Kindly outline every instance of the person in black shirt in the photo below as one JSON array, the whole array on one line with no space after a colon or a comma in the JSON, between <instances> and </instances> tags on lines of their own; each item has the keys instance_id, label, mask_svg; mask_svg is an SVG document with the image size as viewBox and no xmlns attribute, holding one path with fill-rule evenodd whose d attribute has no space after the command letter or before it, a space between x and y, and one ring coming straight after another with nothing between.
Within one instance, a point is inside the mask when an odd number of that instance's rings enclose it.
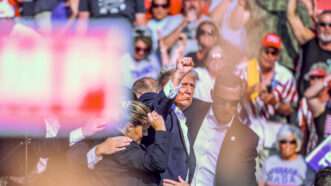
<instances>
[{"instance_id":1,"label":"person in black shirt","mask_svg":"<svg viewBox=\"0 0 331 186\"><path fill-rule=\"evenodd\" d=\"M302 51L300 63L297 67L297 75L298 79L299 91L302 94L305 89L308 85L308 81L304 81L304 75L309 71L313 64L320 62L326 63L327 65L331 65L331 10L325 10L320 13L316 18L317 21L316 26L316 33L310 29L304 26L298 15L295 13L297 0L290 0L288 6L288 20L292 28L294 34L297 40L302 47Z\"/></svg>"}]
</instances>

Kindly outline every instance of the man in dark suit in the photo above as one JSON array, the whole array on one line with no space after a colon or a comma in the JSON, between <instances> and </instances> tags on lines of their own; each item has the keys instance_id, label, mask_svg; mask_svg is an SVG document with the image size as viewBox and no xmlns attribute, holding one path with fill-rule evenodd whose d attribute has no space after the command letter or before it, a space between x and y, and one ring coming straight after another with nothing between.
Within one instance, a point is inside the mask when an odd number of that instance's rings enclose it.
<instances>
[{"instance_id":1,"label":"man in dark suit","mask_svg":"<svg viewBox=\"0 0 331 186\"><path fill-rule=\"evenodd\" d=\"M194 90L197 77L195 73L192 70L193 66L193 62L191 58L184 58L178 62L178 63L175 71L171 74L170 79L165 85L159 94L151 93L147 93L142 95L139 100L150 106L152 110L154 110L160 114L165 118L166 128L170 132L172 141L170 144L170 155L167 169L161 175L161 179L171 179L176 180L180 177L190 182L193 176L195 166L194 159L190 159L190 154L194 153L189 141L187 119L184 114L185 110L192 104ZM153 142L153 131L149 130L149 135L141 142L147 144Z\"/></svg>"},{"instance_id":2,"label":"man in dark suit","mask_svg":"<svg viewBox=\"0 0 331 186\"><path fill-rule=\"evenodd\" d=\"M257 185L255 175L255 159L257 155L256 148L258 141L257 135L241 122L238 116L238 107L244 91L244 85L239 78L230 73L223 72L216 80L214 88L211 92L213 103L209 103L198 100L194 100L190 108L185 112L188 119L189 132L192 146L194 150L196 161L196 166L194 175L191 186L209 185L226 186L253 186ZM163 180L164 186L177 185L186 185L183 181L177 182L173 180Z\"/></svg>"}]
</instances>

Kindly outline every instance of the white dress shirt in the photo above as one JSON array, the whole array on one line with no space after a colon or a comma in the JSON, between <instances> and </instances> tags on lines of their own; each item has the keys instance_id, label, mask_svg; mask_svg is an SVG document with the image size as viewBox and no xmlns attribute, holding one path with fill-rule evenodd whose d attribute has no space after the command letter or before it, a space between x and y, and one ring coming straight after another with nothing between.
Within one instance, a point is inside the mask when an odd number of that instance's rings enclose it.
<instances>
[{"instance_id":1,"label":"white dress shirt","mask_svg":"<svg viewBox=\"0 0 331 186\"><path fill-rule=\"evenodd\" d=\"M221 147L227 131L231 125L234 117L231 120L228 124L222 125L218 124L218 123L211 108L205 118L197 135L194 145L194 150L196 158L196 167L194 176L192 181L191 186L198 186L215 185L215 176L217 163Z\"/></svg>"}]
</instances>

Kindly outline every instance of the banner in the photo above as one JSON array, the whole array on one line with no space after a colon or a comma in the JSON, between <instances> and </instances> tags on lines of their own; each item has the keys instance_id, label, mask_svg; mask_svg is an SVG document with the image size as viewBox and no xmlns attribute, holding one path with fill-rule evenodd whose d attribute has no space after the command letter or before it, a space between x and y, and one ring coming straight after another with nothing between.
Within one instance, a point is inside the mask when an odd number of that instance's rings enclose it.
<instances>
[{"instance_id":1,"label":"banner","mask_svg":"<svg viewBox=\"0 0 331 186\"><path fill-rule=\"evenodd\" d=\"M331 136L330 136L324 140L313 152L306 157L306 160L308 164L313 170L317 172L322 169L326 167L331 166Z\"/></svg>"},{"instance_id":2,"label":"banner","mask_svg":"<svg viewBox=\"0 0 331 186\"><path fill-rule=\"evenodd\" d=\"M0 132L4 133L12 131L20 133L21 128L27 126L32 130L41 123L44 125L43 120L48 117L58 118L62 125L68 125L76 123L82 123L92 117L96 117L103 116L114 122L120 119L121 115L121 102L125 97L121 83L122 77L120 60L120 52L117 50L121 44L121 34L117 33L98 32L83 37L74 35L69 35L65 37L40 38L21 36L10 37L0 43Z\"/></svg>"}]
</instances>

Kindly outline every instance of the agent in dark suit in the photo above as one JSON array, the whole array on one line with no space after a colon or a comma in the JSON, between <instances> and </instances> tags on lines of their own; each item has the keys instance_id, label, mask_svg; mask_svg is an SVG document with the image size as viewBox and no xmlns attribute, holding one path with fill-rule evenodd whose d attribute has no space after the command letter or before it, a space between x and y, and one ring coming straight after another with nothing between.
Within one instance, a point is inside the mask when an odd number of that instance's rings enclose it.
<instances>
[{"instance_id":1,"label":"agent in dark suit","mask_svg":"<svg viewBox=\"0 0 331 186\"><path fill-rule=\"evenodd\" d=\"M98 186L156 186L160 184L160 173L166 169L169 156L170 134L166 130L163 118L155 112L149 113L149 108L142 103L134 100L129 107L130 120L124 130L124 135L132 139L132 141L124 150L113 153L112 151L111 138L104 141L95 146L95 157L97 161L93 170L86 174L87 176L84 181L83 185ZM148 129L149 125L155 129L155 139L154 143L146 147L140 143L145 131Z\"/></svg>"},{"instance_id":2,"label":"agent in dark suit","mask_svg":"<svg viewBox=\"0 0 331 186\"><path fill-rule=\"evenodd\" d=\"M194 149L196 161L196 166L194 175L191 186L209 185L224 186L253 186L257 185L255 174L255 159L257 155L256 148L258 141L257 135L246 126L242 124L238 116L237 110L242 94L244 87L239 78L230 73L223 73L216 80L212 95L213 103L209 103L198 100L194 100L191 106L186 113L188 119L191 144ZM168 180L164 180L164 186L186 184Z\"/></svg>"}]
</instances>

